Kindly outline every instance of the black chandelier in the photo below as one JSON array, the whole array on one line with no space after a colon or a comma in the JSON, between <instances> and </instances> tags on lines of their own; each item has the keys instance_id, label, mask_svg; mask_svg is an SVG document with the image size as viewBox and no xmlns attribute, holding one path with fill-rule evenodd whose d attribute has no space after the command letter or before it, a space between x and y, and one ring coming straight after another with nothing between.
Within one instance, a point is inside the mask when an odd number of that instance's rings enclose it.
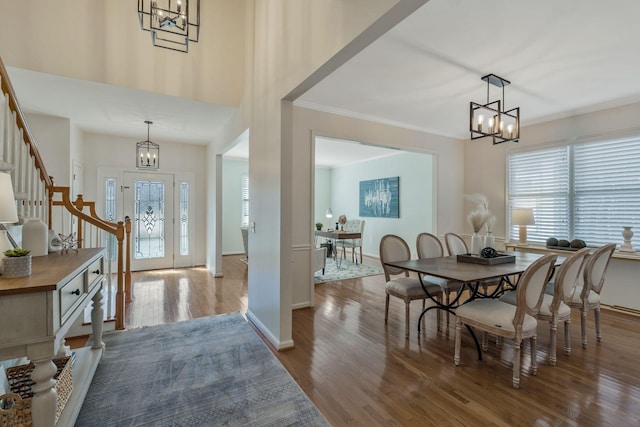
<instances>
[{"instance_id":1,"label":"black chandelier","mask_svg":"<svg viewBox=\"0 0 640 427\"><path fill-rule=\"evenodd\" d=\"M145 121L148 127L148 133L147 140L136 143L136 165L138 169L155 170L159 170L159 145L150 141L149 137L150 125L154 123L150 121Z\"/></svg>"},{"instance_id":2,"label":"black chandelier","mask_svg":"<svg viewBox=\"0 0 640 427\"><path fill-rule=\"evenodd\" d=\"M494 74L489 74L480 79L487 82L487 103L483 105L472 102L470 102L470 131L472 140L481 138L491 136L494 145L509 141L518 142L519 138L520 124L520 112L519 107L504 111L504 87L510 84L510 82ZM489 102L489 84L502 88L502 103L500 100Z\"/></svg>"},{"instance_id":3,"label":"black chandelier","mask_svg":"<svg viewBox=\"0 0 640 427\"><path fill-rule=\"evenodd\" d=\"M189 42L198 42L200 22L200 0L138 0L138 12L141 29L151 32L153 46L164 48L182 52L188 52Z\"/></svg>"}]
</instances>

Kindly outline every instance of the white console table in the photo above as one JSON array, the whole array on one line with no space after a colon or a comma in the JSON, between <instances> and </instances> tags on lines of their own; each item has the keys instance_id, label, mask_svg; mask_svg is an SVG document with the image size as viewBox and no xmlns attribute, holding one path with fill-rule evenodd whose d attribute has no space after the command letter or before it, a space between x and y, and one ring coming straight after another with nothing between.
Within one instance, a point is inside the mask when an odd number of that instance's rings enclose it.
<instances>
[{"instance_id":1,"label":"white console table","mask_svg":"<svg viewBox=\"0 0 640 427\"><path fill-rule=\"evenodd\" d=\"M26 356L35 366L32 374L34 395L32 399L32 418L34 427L72 426L76 420L103 351L102 332L103 319L102 298L102 284L104 277L104 248L91 249L81 249L76 253L72 252L62 255L58 253L33 258L31 276L13 279L0 278L0 360ZM75 320L92 301L92 319L93 345L76 351L76 361L72 368L73 391L62 413L56 423L55 417L57 398L53 376L57 370L52 359L66 355L69 350L64 343L64 337Z\"/></svg>"}]
</instances>

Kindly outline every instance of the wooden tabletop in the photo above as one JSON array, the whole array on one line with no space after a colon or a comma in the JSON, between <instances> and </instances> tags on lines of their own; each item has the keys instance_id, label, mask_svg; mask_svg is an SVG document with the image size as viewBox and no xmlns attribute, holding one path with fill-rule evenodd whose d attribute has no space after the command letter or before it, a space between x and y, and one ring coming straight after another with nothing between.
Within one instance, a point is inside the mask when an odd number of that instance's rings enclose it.
<instances>
[{"instance_id":1,"label":"wooden tabletop","mask_svg":"<svg viewBox=\"0 0 640 427\"><path fill-rule=\"evenodd\" d=\"M512 275L520 274L525 271L528 266L536 260L545 254L540 254L520 252L513 252L516 257L515 262L492 265L486 265L457 261L457 257L453 256L411 260L407 261L387 262L387 265L400 268L449 280L470 283ZM559 257L555 265L560 265L564 261L565 257Z\"/></svg>"},{"instance_id":2,"label":"wooden tabletop","mask_svg":"<svg viewBox=\"0 0 640 427\"><path fill-rule=\"evenodd\" d=\"M347 232L339 230L327 230L329 231L316 230L314 235L318 236L333 239L357 239L361 238L361 233L357 232Z\"/></svg>"},{"instance_id":3,"label":"wooden tabletop","mask_svg":"<svg viewBox=\"0 0 640 427\"><path fill-rule=\"evenodd\" d=\"M79 249L77 253L71 251L65 255L58 252L44 256L32 257L32 274L28 276L19 278L4 278L0 275L0 296L5 295L49 291L55 290L58 284L65 281L68 275L88 262L98 253L104 250L103 248L89 248L85 249Z\"/></svg>"}]
</instances>

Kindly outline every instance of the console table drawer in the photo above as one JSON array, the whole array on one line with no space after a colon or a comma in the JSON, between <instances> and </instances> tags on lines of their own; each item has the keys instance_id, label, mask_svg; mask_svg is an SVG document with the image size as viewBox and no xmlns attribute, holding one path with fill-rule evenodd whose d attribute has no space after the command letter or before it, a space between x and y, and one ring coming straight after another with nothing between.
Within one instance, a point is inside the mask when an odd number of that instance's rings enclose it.
<instances>
[{"instance_id":1,"label":"console table drawer","mask_svg":"<svg viewBox=\"0 0 640 427\"><path fill-rule=\"evenodd\" d=\"M61 325L65 321L67 316L79 302L85 294L86 291L85 286L84 274L79 274L67 283L59 290L60 304L60 319Z\"/></svg>"},{"instance_id":2,"label":"console table drawer","mask_svg":"<svg viewBox=\"0 0 640 427\"><path fill-rule=\"evenodd\" d=\"M95 281L103 275L104 271L103 262L104 258L101 257L95 261L89 266L87 271L88 277L87 282L90 289Z\"/></svg>"}]
</instances>

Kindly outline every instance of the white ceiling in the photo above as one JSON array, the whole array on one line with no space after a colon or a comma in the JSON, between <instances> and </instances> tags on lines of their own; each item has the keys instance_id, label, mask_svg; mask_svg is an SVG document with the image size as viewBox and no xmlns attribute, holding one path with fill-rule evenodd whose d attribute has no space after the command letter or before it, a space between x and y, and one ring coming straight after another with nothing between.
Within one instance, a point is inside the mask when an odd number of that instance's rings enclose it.
<instances>
[{"instance_id":1,"label":"white ceiling","mask_svg":"<svg viewBox=\"0 0 640 427\"><path fill-rule=\"evenodd\" d=\"M486 102L486 84L479 78L492 72L512 82L505 89L506 108L520 107L522 126L586 112L640 101L640 0L539 0L535 2L507 0L432 0L296 101L297 105L388 123L461 139L468 139L469 102ZM69 118L84 131L147 139L145 120L152 120L151 140L206 144L215 132L234 113L232 108L9 68L10 75L23 110ZM334 156L335 149L328 148L329 157L345 159L346 153L367 146L353 145ZM491 86L491 101L501 97L500 89ZM317 161L330 165L319 152ZM357 160L365 155L355 152ZM520 141L526 143L526 134Z\"/></svg>"}]
</instances>

